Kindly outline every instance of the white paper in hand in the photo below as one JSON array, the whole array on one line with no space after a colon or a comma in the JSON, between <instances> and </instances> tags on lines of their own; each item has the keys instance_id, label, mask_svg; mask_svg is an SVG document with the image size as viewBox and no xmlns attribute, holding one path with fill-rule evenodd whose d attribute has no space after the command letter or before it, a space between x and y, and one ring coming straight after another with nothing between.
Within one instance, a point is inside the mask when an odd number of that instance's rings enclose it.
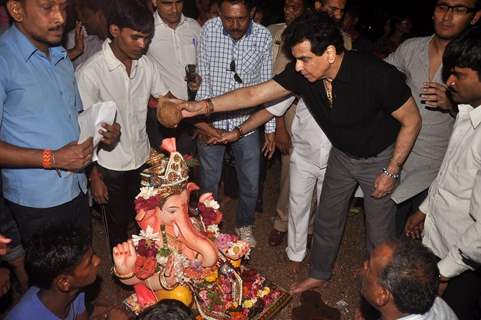
<instances>
[{"instance_id":1,"label":"white paper in hand","mask_svg":"<svg viewBox=\"0 0 481 320\"><path fill-rule=\"evenodd\" d=\"M110 125L114 123L117 111L117 105L112 101L108 101L104 102L97 103L89 107L85 108L83 112L79 114L78 119L79 124L80 128L80 132L79 143L83 142L90 137L93 137L93 147L94 151L92 161L97 161L97 148L103 136L99 132L99 130L104 130L101 126L102 123L106 123Z\"/></svg>"}]
</instances>

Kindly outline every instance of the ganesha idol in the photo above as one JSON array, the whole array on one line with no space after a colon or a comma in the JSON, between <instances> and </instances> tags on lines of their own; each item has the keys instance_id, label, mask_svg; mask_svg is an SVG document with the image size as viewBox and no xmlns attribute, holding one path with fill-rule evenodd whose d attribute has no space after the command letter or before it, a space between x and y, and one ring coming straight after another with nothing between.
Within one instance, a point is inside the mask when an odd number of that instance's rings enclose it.
<instances>
[{"instance_id":1,"label":"ganesha idol","mask_svg":"<svg viewBox=\"0 0 481 320\"><path fill-rule=\"evenodd\" d=\"M188 167L181 154L176 151L175 138L163 140L162 148L170 153L168 157L160 153L153 152L148 162L149 168L142 173L142 188L135 201L136 221L141 229L140 235L133 235L132 240L117 245L113 250L114 267L113 272L122 283L133 286L138 306L142 309L164 298L177 299L188 305L192 303L193 298L191 290L195 290L196 282L211 278L214 282L220 272L228 274L234 270L226 265L227 257L233 249L232 245L224 246L218 242L218 237L223 238L216 225L222 220L222 214L219 210L219 206L209 192L200 196L197 210L200 214L196 217L190 217L189 212L190 192L200 189L193 183L188 181ZM249 245L239 240L230 243L236 243L235 255L240 259L249 253ZM231 278L236 282L236 275Z\"/></svg>"}]
</instances>

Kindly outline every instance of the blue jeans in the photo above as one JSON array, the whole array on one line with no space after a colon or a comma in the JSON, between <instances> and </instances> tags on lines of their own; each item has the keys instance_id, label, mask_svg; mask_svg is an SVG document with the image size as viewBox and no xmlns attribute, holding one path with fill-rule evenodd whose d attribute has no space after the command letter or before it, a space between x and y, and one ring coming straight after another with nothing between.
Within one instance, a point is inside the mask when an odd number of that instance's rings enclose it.
<instances>
[{"instance_id":1,"label":"blue jeans","mask_svg":"<svg viewBox=\"0 0 481 320\"><path fill-rule=\"evenodd\" d=\"M237 227L253 225L255 217L255 210L258 191L260 147L259 135L257 131L250 134L231 144L232 151L234 156L239 187L239 206L237 211L236 222ZM198 141L198 152L200 160L200 183L202 192L212 192L217 200L218 198L218 187L222 172L222 167L225 149L225 145L209 145Z\"/></svg>"}]
</instances>

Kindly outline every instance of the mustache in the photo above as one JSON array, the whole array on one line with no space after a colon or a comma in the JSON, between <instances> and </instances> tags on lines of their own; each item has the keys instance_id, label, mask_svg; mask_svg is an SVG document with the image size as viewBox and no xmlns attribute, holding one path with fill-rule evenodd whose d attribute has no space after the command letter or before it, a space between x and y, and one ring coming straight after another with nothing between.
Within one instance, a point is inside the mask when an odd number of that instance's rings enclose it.
<instances>
[{"instance_id":1,"label":"mustache","mask_svg":"<svg viewBox=\"0 0 481 320\"><path fill-rule=\"evenodd\" d=\"M450 86L448 86L447 90L449 94L457 93L457 91L454 87Z\"/></svg>"},{"instance_id":2,"label":"mustache","mask_svg":"<svg viewBox=\"0 0 481 320\"><path fill-rule=\"evenodd\" d=\"M65 26L63 25L59 25L48 29L48 31L64 31Z\"/></svg>"}]
</instances>

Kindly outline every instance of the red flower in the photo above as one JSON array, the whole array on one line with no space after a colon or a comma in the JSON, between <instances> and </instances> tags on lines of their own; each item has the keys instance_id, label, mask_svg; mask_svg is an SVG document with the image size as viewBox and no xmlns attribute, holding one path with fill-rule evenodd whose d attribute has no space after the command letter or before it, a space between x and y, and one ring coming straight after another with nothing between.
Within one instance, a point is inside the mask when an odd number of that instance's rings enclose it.
<instances>
[{"instance_id":1,"label":"red flower","mask_svg":"<svg viewBox=\"0 0 481 320\"><path fill-rule=\"evenodd\" d=\"M157 265L157 261L156 261L155 257L151 257L137 256L136 262L135 265L135 274L138 279L143 280L147 279L155 273Z\"/></svg>"},{"instance_id":2,"label":"red flower","mask_svg":"<svg viewBox=\"0 0 481 320\"><path fill-rule=\"evenodd\" d=\"M144 210L146 211L154 209L158 207L160 202L160 195L156 195L147 199L140 197L134 200L135 205L135 209L137 212L143 209Z\"/></svg>"},{"instance_id":3,"label":"red flower","mask_svg":"<svg viewBox=\"0 0 481 320\"><path fill-rule=\"evenodd\" d=\"M198 206L199 211L205 224L208 225L217 224L221 222L223 217L222 213L218 210L208 207L206 207L204 203L199 203Z\"/></svg>"}]
</instances>

